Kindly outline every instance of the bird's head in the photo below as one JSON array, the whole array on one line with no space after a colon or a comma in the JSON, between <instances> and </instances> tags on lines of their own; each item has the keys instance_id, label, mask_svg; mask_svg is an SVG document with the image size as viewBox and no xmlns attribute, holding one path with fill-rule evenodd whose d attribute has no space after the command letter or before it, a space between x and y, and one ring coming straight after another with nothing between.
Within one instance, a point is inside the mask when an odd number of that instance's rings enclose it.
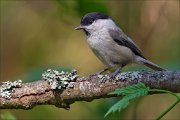
<instances>
[{"instance_id":1,"label":"bird's head","mask_svg":"<svg viewBox=\"0 0 180 120\"><path fill-rule=\"evenodd\" d=\"M79 26L74 29L77 30L84 30L84 31L86 34L88 36L94 32L96 32L100 30L105 28L106 29L110 28L115 25L114 21L111 19L112 18L102 13L94 12L90 13L89 13L82 17L81 22Z\"/></svg>"}]
</instances>

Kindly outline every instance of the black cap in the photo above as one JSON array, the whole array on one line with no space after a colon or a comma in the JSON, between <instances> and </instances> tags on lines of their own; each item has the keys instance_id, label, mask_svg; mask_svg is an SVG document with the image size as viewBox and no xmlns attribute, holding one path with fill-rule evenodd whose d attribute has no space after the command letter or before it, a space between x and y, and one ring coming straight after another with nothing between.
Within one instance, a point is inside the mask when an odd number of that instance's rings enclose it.
<instances>
[{"instance_id":1,"label":"black cap","mask_svg":"<svg viewBox=\"0 0 180 120\"><path fill-rule=\"evenodd\" d=\"M109 19L110 17L102 13L94 12L90 13L89 13L84 16L81 20L81 25L83 26L87 26L91 24L95 21L99 19Z\"/></svg>"}]
</instances>

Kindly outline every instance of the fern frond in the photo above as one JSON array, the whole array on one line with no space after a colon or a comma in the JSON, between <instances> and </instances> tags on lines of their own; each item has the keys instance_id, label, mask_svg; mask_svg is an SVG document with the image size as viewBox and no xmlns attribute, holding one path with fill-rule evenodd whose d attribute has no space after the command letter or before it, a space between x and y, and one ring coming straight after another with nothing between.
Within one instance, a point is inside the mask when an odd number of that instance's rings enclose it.
<instances>
[{"instance_id":1,"label":"fern frond","mask_svg":"<svg viewBox=\"0 0 180 120\"><path fill-rule=\"evenodd\" d=\"M135 93L141 90L145 90L143 89L148 90L150 89L144 85L144 84L140 82L140 83L125 87L126 88L117 89L114 91L108 94L113 95L127 95Z\"/></svg>"},{"instance_id":2,"label":"fern frond","mask_svg":"<svg viewBox=\"0 0 180 120\"><path fill-rule=\"evenodd\" d=\"M111 113L113 113L117 111L121 111L122 109L126 108L129 103L129 100L125 99L123 99L119 101L111 107L108 111L104 116L105 117Z\"/></svg>"},{"instance_id":3,"label":"fern frond","mask_svg":"<svg viewBox=\"0 0 180 120\"><path fill-rule=\"evenodd\" d=\"M125 96L119 101L111 107L105 115L104 117L105 117L111 113L113 113L117 111L119 111L119 113L122 109L126 108L129 103L129 101L135 98L146 95L147 93L148 95L149 87L147 87L142 83L140 81L140 83L125 87L126 88L117 89L114 91L108 94L119 95L117 96L121 95Z\"/></svg>"}]
</instances>

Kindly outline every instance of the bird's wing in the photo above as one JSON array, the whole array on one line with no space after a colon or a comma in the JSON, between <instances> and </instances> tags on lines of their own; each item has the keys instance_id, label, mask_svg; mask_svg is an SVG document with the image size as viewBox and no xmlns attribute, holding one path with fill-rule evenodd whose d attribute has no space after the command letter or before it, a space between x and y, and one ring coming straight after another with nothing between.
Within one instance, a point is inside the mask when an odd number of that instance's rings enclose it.
<instances>
[{"instance_id":1,"label":"bird's wing","mask_svg":"<svg viewBox=\"0 0 180 120\"><path fill-rule=\"evenodd\" d=\"M141 51L133 41L123 33L124 32L119 29L115 30L111 29L108 31L110 35L117 44L123 46L130 48L131 50L134 54L139 56L145 59L146 59L142 54L142 52Z\"/></svg>"}]
</instances>

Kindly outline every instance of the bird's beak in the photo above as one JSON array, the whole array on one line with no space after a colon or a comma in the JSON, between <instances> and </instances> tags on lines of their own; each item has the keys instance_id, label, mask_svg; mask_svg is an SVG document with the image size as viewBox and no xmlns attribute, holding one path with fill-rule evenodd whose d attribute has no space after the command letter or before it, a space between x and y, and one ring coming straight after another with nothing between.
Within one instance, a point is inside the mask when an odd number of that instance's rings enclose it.
<instances>
[{"instance_id":1,"label":"bird's beak","mask_svg":"<svg viewBox=\"0 0 180 120\"><path fill-rule=\"evenodd\" d=\"M84 29L84 27L80 25L76 27L75 30L79 30Z\"/></svg>"}]
</instances>

